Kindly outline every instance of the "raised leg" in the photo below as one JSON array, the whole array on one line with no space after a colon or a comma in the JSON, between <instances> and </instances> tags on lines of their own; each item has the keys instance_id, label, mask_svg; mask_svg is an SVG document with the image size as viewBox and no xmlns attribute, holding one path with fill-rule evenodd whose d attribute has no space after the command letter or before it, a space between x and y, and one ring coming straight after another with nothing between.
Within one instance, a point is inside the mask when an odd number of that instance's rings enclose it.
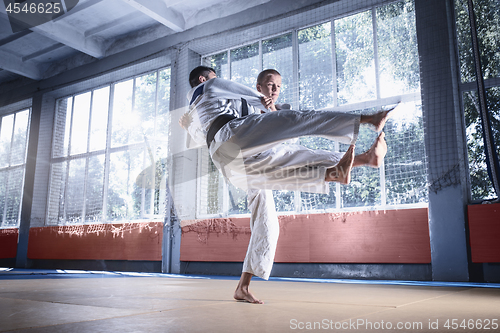
<instances>
[{"instance_id":1,"label":"raised leg","mask_svg":"<svg viewBox=\"0 0 500 333\"><path fill-rule=\"evenodd\" d=\"M364 166L369 166L375 168L380 167L382 163L387 152L387 145L385 139L384 140L385 135L383 131L377 138L369 150L361 154L355 156L354 160L353 167Z\"/></svg>"},{"instance_id":2,"label":"raised leg","mask_svg":"<svg viewBox=\"0 0 500 333\"><path fill-rule=\"evenodd\" d=\"M325 181L332 182L338 182L345 185L349 184L351 176L351 171L353 166L354 160L354 152L355 146L351 145L339 162L338 164L331 168L327 169L325 177Z\"/></svg>"},{"instance_id":3,"label":"raised leg","mask_svg":"<svg viewBox=\"0 0 500 333\"><path fill-rule=\"evenodd\" d=\"M394 108L387 110L378 112L374 114L370 115L362 115L360 119L360 123L364 123L373 125L376 132L381 132L390 116L399 110L401 106L401 103L398 103Z\"/></svg>"}]
</instances>

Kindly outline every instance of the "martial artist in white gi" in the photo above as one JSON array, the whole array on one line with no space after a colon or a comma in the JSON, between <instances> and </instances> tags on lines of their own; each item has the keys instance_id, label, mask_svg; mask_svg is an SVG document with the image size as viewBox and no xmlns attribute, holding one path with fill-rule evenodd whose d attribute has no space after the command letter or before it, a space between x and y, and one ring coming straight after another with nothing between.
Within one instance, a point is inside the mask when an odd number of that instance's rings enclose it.
<instances>
[{"instance_id":1,"label":"martial artist in white gi","mask_svg":"<svg viewBox=\"0 0 500 333\"><path fill-rule=\"evenodd\" d=\"M252 276L257 276L265 280L269 278L272 269L279 233L279 223L271 190L249 189L247 191L248 207L251 213L250 220L251 236L243 265L241 279L235 292L234 297L239 300L243 300L253 303L263 303L251 294L248 289ZM206 144L197 115L188 113L187 116L182 118L180 122L182 126L188 131L187 140L187 144L188 148L195 148L200 147ZM274 105L279 95L281 82L274 82L270 83L266 81L268 71L263 71L257 81L257 90L261 92L261 83L266 85L267 98L272 96L270 110L275 112L276 108L281 109L282 105ZM224 101L237 110L241 110L246 102L241 99L233 99ZM253 107L247 104L248 114L260 114L261 110ZM272 85L272 87L267 88L268 85ZM278 71L272 71L278 74L279 75Z\"/></svg>"},{"instance_id":2,"label":"martial artist in white gi","mask_svg":"<svg viewBox=\"0 0 500 333\"><path fill-rule=\"evenodd\" d=\"M208 75L199 77L201 84L193 88L188 95L190 106L188 113L192 125L187 128L191 138L197 138L198 143L205 139L214 163L235 186L249 190L249 207L252 212L252 237L244 264L243 275L234 297L254 303L263 303L253 297L248 290L248 285L253 274L268 279L273 262L279 228L271 192L263 191L257 192L253 190L266 189L297 190L320 193L328 193L328 185L326 181L337 181L348 183L349 178L344 175L329 176L327 171L338 165L343 154L327 151L313 150L297 145L282 145L283 141L301 136L318 135L350 144L355 142L360 123L371 123L378 131L383 127L387 113L383 112L370 116L363 116L325 111L299 111L283 110L262 115L254 110L246 116L242 114L243 97L249 105L264 111L274 103L253 90L233 82L215 78L215 72L209 72ZM376 167L385 151L373 160L375 154L359 155L357 161L353 157L347 164L348 174L354 163ZM386 144L381 134L371 149L380 148ZM245 295L237 295L242 283L246 285ZM250 277L246 282L242 281L246 272ZM353 156L354 152L352 145L349 152ZM337 173L344 170L334 169Z\"/></svg>"},{"instance_id":3,"label":"martial artist in white gi","mask_svg":"<svg viewBox=\"0 0 500 333\"><path fill-rule=\"evenodd\" d=\"M259 114L250 114L242 118L239 110L222 101L244 99L252 106L267 111L262 104L260 95L255 91L245 86L222 79L214 78L204 82L190 91L190 112L193 116L198 115L202 130L205 137L209 136L207 142L212 160L227 179L235 186L245 190L251 188L258 189L297 190L318 193L328 193L328 185L325 181L326 169L336 166L339 161L337 153L320 150L313 150L297 145L280 145L283 141L302 136L319 136L353 145L357 137L360 121L360 115L325 111L300 111L284 110ZM225 117L219 125L216 121ZM216 132L211 138L210 132Z\"/></svg>"}]
</instances>

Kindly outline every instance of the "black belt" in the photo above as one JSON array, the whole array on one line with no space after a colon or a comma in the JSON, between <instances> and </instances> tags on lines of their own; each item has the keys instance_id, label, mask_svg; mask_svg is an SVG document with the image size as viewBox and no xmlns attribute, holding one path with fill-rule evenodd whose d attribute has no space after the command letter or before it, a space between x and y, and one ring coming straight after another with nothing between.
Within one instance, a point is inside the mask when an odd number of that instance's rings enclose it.
<instances>
[{"instance_id":1,"label":"black belt","mask_svg":"<svg viewBox=\"0 0 500 333\"><path fill-rule=\"evenodd\" d=\"M210 145L218 131L226 124L230 121L237 118L236 116L229 114L222 114L215 119L211 125L207 133L206 142L207 142L207 146L210 147ZM242 117L247 116L248 114L248 106L246 100L242 98Z\"/></svg>"}]
</instances>

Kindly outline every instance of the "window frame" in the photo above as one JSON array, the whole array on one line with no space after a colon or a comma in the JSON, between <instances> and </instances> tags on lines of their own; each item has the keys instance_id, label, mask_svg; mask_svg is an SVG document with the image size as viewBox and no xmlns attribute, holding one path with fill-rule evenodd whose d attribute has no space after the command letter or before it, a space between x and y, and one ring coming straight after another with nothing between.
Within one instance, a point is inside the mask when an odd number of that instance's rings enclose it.
<instances>
[{"instance_id":1,"label":"window frame","mask_svg":"<svg viewBox=\"0 0 500 333\"><path fill-rule=\"evenodd\" d=\"M463 153L464 167L466 171L467 189L467 196L469 204L475 204L487 202L495 199L498 195L495 190L492 180L487 175L487 180L489 184L490 196L474 197L473 189L474 187L471 163L471 156L469 156L469 138L467 132L468 128L466 122L466 93L474 93L473 99L478 99L478 86L476 73L470 73L467 69L463 69L464 66L467 66L462 55L460 43L465 41L460 38L471 38L470 31L471 28L468 16L467 17L466 24L468 29L467 36L461 36L459 29L459 10L457 7L457 1L453 1L453 15L455 47L457 70L458 99L461 113L462 135L464 140L463 149ZM496 88L500 89L500 72L497 72L497 76L484 78L484 67L483 70L483 82L487 100L488 98L488 90L492 88ZM468 40L471 44L471 49L463 53L471 52L472 60L474 63L472 40ZM486 169L486 153L484 153L484 166ZM480 114L476 120L476 123L481 122ZM500 146L500 142L495 142L498 148ZM488 109L491 116L493 111ZM478 11L477 6L473 10ZM473 78L468 77L472 74ZM478 12L475 13L477 18ZM480 51L483 51L484 46Z\"/></svg>"},{"instance_id":2,"label":"window frame","mask_svg":"<svg viewBox=\"0 0 500 333\"><path fill-rule=\"evenodd\" d=\"M201 64L210 66L209 57L226 53L229 79L231 81L231 51L257 43L259 47L258 59L259 67L259 72L263 70L263 61L262 42L292 33L292 59L293 73L292 79L294 83L292 90L293 106L300 105L299 58L299 47L298 32L313 27L327 23L331 26L330 40L331 46L331 54L333 82L333 106L324 109L336 111L345 111L360 110L394 104L399 101L403 103L410 102L421 104L421 88L414 92L385 97L381 97L380 76L380 63L377 36L377 8L391 4L389 3L374 5L348 13L304 25L299 26L276 33L233 45L227 48L201 55ZM369 11L371 15L372 26L376 84L376 95L374 99L338 105L337 79L337 64L335 42L335 22L340 19ZM387 199L385 167L384 162L379 169L381 201L380 205L348 207L341 207L341 184L335 183L335 208L302 210L302 200L300 196L300 191L294 191L294 209L290 211L283 211L277 212L283 215L301 213L307 214L311 213L361 211L380 209L406 209L428 207L428 201L408 204L388 204ZM228 187L227 180L222 177L223 181L223 208L222 213L205 214L200 212L201 179L198 180L196 218L211 218L223 216L249 216L249 213L239 214L228 214ZM339 152L339 142L334 142L334 149ZM203 163L200 152L198 156L198 164ZM400 1L392 1L396 3Z\"/></svg>"},{"instance_id":3,"label":"window frame","mask_svg":"<svg viewBox=\"0 0 500 333\"><path fill-rule=\"evenodd\" d=\"M0 229L13 228L18 228L20 223L21 212L24 192L24 185L26 172L27 156L29 137L29 133L31 125L31 121L32 111L31 102L26 105L19 106L15 105L13 110L8 110L6 113L0 112L0 131L2 125L3 119L8 116L13 115L12 130L8 155L8 165L4 167L0 167L0 172L6 172L8 177L5 185L6 191L4 199L3 207L0 207L3 211L1 220L0 221ZM22 170L22 179L20 187L20 194L17 221L15 224L6 224L6 218L8 206L8 194L10 177L9 176L11 172L20 169ZM12 164L12 152L13 148L17 116L19 113L27 111L27 125L25 134L24 153L23 162L19 164ZM20 104L26 104L25 102Z\"/></svg>"},{"instance_id":4,"label":"window frame","mask_svg":"<svg viewBox=\"0 0 500 333\"><path fill-rule=\"evenodd\" d=\"M153 214L146 214L145 209L146 200L145 196L146 188L141 188L141 205L139 218L128 218L115 220L109 218L108 205L108 195L111 154L125 152L140 148L143 159L143 171L147 166L146 162L148 151L145 141L112 146L112 124L114 101L115 85L132 80L132 101L131 110L135 108L136 82L138 78L152 74L156 75L154 102L155 106L154 117L154 137L152 142L156 142L158 137L156 131L160 105L159 103L160 73L166 70L170 71L169 77L170 86L172 78L172 66L168 64L157 68L136 72L118 79L112 79L104 83L69 93L55 96L54 115L54 129L51 139L51 148L49 161L48 192L46 203L46 212L45 217L46 225L82 225L98 223L122 223L164 220L164 208L160 202L159 212L155 214L155 190L150 191L150 210ZM87 145L86 152L70 155L73 130L69 129L67 150L60 156L54 156L54 151L56 130L55 125L59 104L63 100L71 99L71 117L73 118L75 97L90 92L89 117L89 126L87 130ZM102 210L99 221L87 221L86 206L89 164L89 159L96 156L104 156L103 177ZM85 164L84 188L81 219L75 223L67 220L66 209L69 167L71 161L83 159ZM90 151L90 142L94 92L109 86L108 104L107 109L106 138L105 149ZM50 219L51 195L53 188L53 176L52 167L58 163L64 163L66 175L64 179L64 205L63 221L57 220L54 224ZM159 187L158 191L166 192L165 188ZM71 119L69 127L73 127L73 119ZM171 91L169 87L168 92L170 101ZM160 198L165 197L166 193L162 194ZM60 208L60 202L56 205Z\"/></svg>"}]
</instances>

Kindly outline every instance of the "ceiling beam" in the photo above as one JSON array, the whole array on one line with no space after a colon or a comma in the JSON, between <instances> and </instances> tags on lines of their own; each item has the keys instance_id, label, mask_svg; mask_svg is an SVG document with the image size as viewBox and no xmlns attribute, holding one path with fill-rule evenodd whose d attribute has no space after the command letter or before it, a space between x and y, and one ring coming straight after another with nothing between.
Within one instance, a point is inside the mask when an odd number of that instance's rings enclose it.
<instances>
[{"instance_id":1,"label":"ceiling beam","mask_svg":"<svg viewBox=\"0 0 500 333\"><path fill-rule=\"evenodd\" d=\"M97 58L103 58L105 55L104 47L97 41L91 38L85 38L85 35L71 26L67 25L63 21L55 22L52 20L41 25L30 28L30 30L53 40L57 42L65 45ZM0 19L7 20L8 22L8 16L4 13L0 13ZM23 36L29 33L22 31L19 36ZM13 38L14 35L6 38Z\"/></svg>"},{"instance_id":2,"label":"ceiling beam","mask_svg":"<svg viewBox=\"0 0 500 333\"><path fill-rule=\"evenodd\" d=\"M103 1L104 0L89 0L85 2L80 2L73 8L69 11L62 15L52 20L52 21L56 21L67 18L69 16L76 14L76 13L86 9L99 3Z\"/></svg>"},{"instance_id":3,"label":"ceiling beam","mask_svg":"<svg viewBox=\"0 0 500 333\"><path fill-rule=\"evenodd\" d=\"M133 12L129 14L117 19L91 29L85 31L84 36L87 37L94 35L98 33L109 29L124 23L129 22L135 18L137 17L137 13L138 12L134 11Z\"/></svg>"},{"instance_id":4,"label":"ceiling beam","mask_svg":"<svg viewBox=\"0 0 500 333\"><path fill-rule=\"evenodd\" d=\"M4 70L18 74L35 80L39 80L43 78L41 74L35 63L29 62L23 62L20 57L14 55L0 49L0 68L4 69Z\"/></svg>"},{"instance_id":5,"label":"ceiling beam","mask_svg":"<svg viewBox=\"0 0 500 333\"><path fill-rule=\"evenodd\" d=\"M185 30L185 22L183 17L180 13L176 11L171 8L168 8L162 0L122 0L127 3L133 7L171 29L177 32L181 32Z\"/></svg>"},{"instance_id":6,"label":"ceiling beam","mask_svg":"<svg viewBox=\"0 0 500 333\"><path fill-rule=\"evenodd\" d=\"M12 34L9 36L5 38L0 40L0 47L6 44L10 43L27 35L33 32L29 30L26 30Z\"/></svg>"},{"instance_id":7,"label":"ceiling beam","mask_svg":"<svg viewBox=\"0 0 500 333\"><path fill-rule=\"evenodd\" d=\"M68 25L61 21L56 23L51 21L38 26L31 28L31 30L55 41L92 56L96 58L103 58L105 55L105 51L103 46L93 38L85 38L83 33Z\"/></svg>"},{"instance_id":8,"label":"ceiling beam","mask_svg":"<svg viewBox=\"0 0 500 333\"><path fill-rule=\"evenodd\" d=\"M53 51L63 47L66 45L58 43L51 46L38 51L28 55L21 58L22 61L25 62L38 57L42 55Z\"/></svg>"}]
</instances>

